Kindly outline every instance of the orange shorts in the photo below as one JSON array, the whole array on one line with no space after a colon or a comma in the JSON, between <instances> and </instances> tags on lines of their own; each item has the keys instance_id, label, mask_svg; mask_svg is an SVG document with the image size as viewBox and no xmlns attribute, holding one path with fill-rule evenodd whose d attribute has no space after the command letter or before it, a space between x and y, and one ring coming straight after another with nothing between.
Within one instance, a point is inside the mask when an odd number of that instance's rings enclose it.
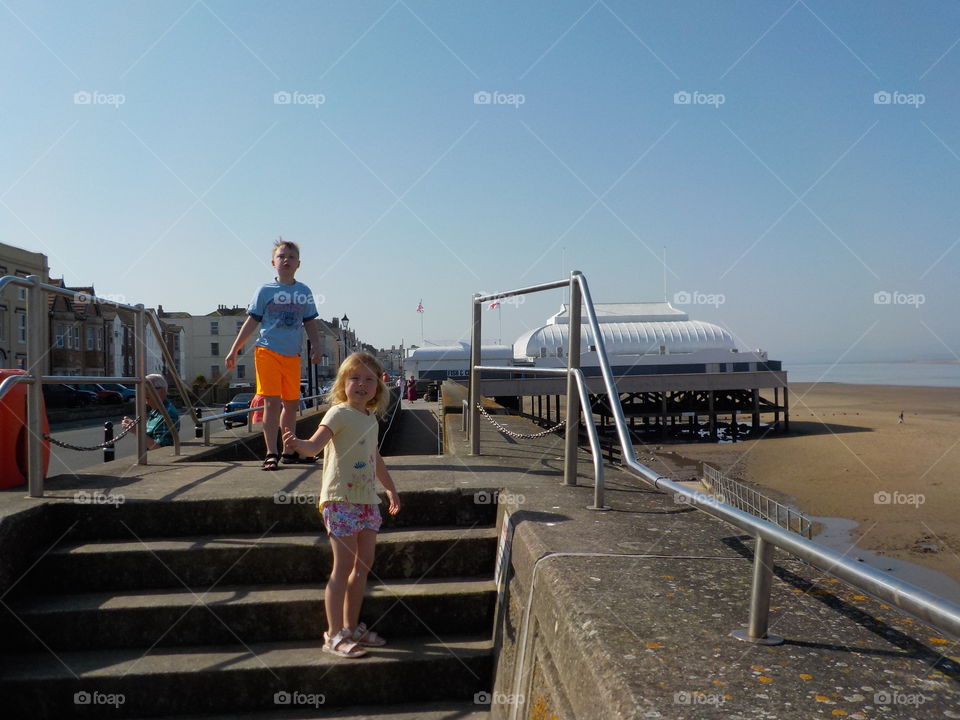
<instances>
[{"instance_id":1,"label":"orange shorts","mask_svg":"<svg viewBox=\"0 0 960 720\"><path fill-rule=\"evenodd\" d=\"M297 400L300 396L300 357L282 355L260 346L256 346L254 356L256 370L257 394L266 397L279 397L287 401Z\"/></svg>"}]
</instances>

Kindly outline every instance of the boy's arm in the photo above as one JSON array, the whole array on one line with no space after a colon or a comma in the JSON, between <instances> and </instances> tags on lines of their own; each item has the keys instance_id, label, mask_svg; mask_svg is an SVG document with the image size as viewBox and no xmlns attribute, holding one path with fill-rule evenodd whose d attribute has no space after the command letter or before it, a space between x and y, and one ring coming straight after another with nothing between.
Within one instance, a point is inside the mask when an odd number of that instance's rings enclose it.
<instances>
[{"instance_id":1,"label":"boy's arm","mask_svg":"<svg viewBox=\"0 0 960 720\"><path fill-rule=\"evenodd\" d=\"M320 342L317 319L313 318L304 322L304 327L311 344L310 362L313 364L320 364L321 358L319 351Z\"/></svg>"},{"instance_id":2,"label":"boy's arm","mask_svg":"<svg viewBox=\"0 0 960 720\"><path fill-rule=\"evenodd\" d=\"M226 357L225 362L226 368L231 371L235 369L237 360L237 355L242 347L243 348L246 342L255 330L259 322L252 316L248 315L229 351Z\"/></svg>"},{"instance_id":3,"label":"boy's arm","mask_svg":"<svg viewBox=\"0 0 960 720\"><path fill-rule=\"evenodd\" d=\"M385 489L390 502L388 510L389 514L394 515L398 514L401 506L398 494L395 486L383 460L378 451L376 457L376 476Z\"/></svg>"}]
</instances>

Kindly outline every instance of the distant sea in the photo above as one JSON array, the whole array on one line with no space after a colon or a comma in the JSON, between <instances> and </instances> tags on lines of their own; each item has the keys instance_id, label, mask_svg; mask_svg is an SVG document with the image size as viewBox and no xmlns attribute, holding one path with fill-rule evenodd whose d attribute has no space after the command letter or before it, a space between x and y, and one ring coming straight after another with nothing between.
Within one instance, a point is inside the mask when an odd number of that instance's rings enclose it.
<instances>
[{"instance_id":1,"label":"distant sea","mask_svg":"<svg viewBox=\"0 0 960 720\"><path fill-rule=\"evenodd\" d=\"M960 363L931 363L915 362L893 363L842 363L834 364L790 363L784 360L783 367L787 372L788 382L825 382L858 384L946 387L960 387Z\"/></svg>"}]
</instances>

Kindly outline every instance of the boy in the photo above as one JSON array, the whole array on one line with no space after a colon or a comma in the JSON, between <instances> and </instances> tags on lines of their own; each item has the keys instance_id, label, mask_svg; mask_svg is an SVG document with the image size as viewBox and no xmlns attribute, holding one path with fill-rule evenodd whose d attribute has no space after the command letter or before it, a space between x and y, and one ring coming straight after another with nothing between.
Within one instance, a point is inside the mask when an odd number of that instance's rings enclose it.
<instances>
[{"instance_id":1,"label":"boy","mask_svg":"<svg viewBox=\"0 0 960 720\"><path fill-rule=\"evenodd\" d=\"M275 281L260 286L247 310L248 315L226 358L226 368L231 371L235 368L239 351L261 323L254 353L258 394L264 397L263 431L267 452L262 466L262 470L276 470L280 457L277 453L278 427L295 427L297 406L300 395L300 327L304 327L312 344L310 362L319 363L319 336L316 319L318 315L311 290L306 285L295 280L294 276L300 265L298 245L280 238L275 242L271 263L277 273ZM313 458L301 458L295 453L284 452L283 463L313 462Z\"/></svg>"}]
</instances>

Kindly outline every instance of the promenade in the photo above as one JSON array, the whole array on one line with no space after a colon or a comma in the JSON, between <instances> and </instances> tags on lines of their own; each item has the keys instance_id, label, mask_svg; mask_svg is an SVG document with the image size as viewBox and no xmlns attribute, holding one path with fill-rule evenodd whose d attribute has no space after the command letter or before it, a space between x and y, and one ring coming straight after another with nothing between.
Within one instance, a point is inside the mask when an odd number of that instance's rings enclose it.
<instances>
[{"instance_id":1,"label":"promenade","mask_svg":"<svg viewBox=\"0 0 960 720\"><path fill-rule=\"evenodd\" d=\"M588 453L580 451L578 487L562 486L563 437L551 435L529 441L508 437L482 420L482 456L471 456L456 412L442 416L443 456L432 452L438 404L405 403L396 448L420 439L415 453L385 458L401 494L443 490L474 494L474 503L499 503L500 537L509 539L509 571L504 573L493 635L497 653L489 713L492 718L624 719L657 718L960 718L960 659L955 641L779 552L772 595L770 632L787 638L780 646L747 645L729 636L747 623L752 572L752 539L729 526L649 488L613 467L607 467L606 512L593 511L592 464ZM111 463L81 473L48 478L45 499L25 498L25 487L0 492L0 548L21 550L29 539L12 537L13 521L42 503L125 504L147 501L181 503L315 495L319 489L319 467L293 465L262 473L257 459L196 461L210 450L197 443L184 444L179 459L168 448L150 452L148 466ZM0 570L0 590L18 583L32 568L6 562ZM515 432L536 432L540 429L520 417L498 415L497 420ZM221 448L248 434L244 430L215 432L214 444ZM317 415L302 419L300 433L318 421ZM436 717L475 717L441 709ZM425 511L413 502L405 512ZM295 717L290 713L255 717Z\"/></svg>"}]
</instances>

